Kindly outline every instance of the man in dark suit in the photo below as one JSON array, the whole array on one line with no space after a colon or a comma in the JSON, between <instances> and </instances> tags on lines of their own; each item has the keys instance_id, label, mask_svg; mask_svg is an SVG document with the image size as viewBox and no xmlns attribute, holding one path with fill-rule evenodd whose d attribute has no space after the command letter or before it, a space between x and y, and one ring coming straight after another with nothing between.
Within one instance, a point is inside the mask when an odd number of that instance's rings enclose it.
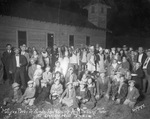
<instances>
[{"instance_id":1,"label":"man in dark suit","mask_svg":"<svg viewBox=\"0 0 150 119\"><path fill-rule=\"evenodd\" d=\"M4 80L8 79L9 80L9 84L12 84L13 82L12 76L9 72L9 67L12 55L14 54L12 50L11 51L12 47L11 44L7 44L6 47L6 51L4 51L2 57L2 61L4 65Z\"/></svg>"},{"instance_id":2,"label":"man in dark suit","mask_svg":"<svg viewBox=\"0 0 150 119\"><path fill-rule=\"evenodd\" d=\"M146 92L149 96L150 92L150 49L148 50L147 51L147 57L143 65L143 69L145 74L145 79L143 81L144 86L143 84L144 92ZM148 81L148 86L147 86L146 85ZM146 86L147 88L146 90Z\"/></svg>"},{"instance_id":3,"label":"man in dark suit","mask_svg":"<svg viewBox=\"0 0 150 119\"><path fill-rule=\"evenodd\" d=\"M136 61L135 66L132 72L131 77L132 75L132 80L136 81L135 82L135 87L140 90L139 91L143 90L142 89L143 78L144 74L143 70L141 66L141 63L137 62Z\"/></svg>"},{"instance_id":4,"label":"man in dark suit","mask_svg":"<svg viewBox=\"0 0 150 119\"><path fill-rule=\"evenodd\" d=\"M20 49L19 48L15 48L14 50L15 54L12 56L9 69L9 72L13 74L14 78L14 82L16 82L20 84L20 80L21 82L21 88L24 89L26 88L25 73L26 69L27 61L24 55L20 55L19 53Z\"/></svg>"},{"instance_id":5,"label":"man in dark suit","mask_svg":"<svg viewBox=\"0 0 150 119\"><path fill-rule=\"evenodd\" d=\"M138 50L138 54L137 59L138 57L137 62L138 60L139 64L140 62L142 67L147 57L146 53L144 52L143 47L139 47Z\"/></svg>"}]
</instances>

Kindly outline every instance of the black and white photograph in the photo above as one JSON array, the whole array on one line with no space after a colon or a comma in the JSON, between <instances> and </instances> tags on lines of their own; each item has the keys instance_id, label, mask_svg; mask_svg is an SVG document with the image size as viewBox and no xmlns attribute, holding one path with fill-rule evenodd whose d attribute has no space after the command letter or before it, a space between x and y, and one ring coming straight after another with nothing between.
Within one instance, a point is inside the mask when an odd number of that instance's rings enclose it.
<instances>
[{"instance_id":1,"label":"black and white photograph","mask_svg":"<svg viewBox=\"0 0 150 119\"><path fill-rule=\"evenodd\" d=\"M0 0L0 119L150 119L150 0Z\"/></svg>"}]
</instances>

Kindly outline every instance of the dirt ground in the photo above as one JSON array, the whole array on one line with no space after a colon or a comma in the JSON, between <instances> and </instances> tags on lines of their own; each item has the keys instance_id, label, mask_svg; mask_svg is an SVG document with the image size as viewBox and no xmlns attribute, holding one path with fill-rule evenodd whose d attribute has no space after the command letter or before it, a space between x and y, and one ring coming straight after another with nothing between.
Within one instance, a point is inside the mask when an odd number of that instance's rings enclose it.
<instances>
[{"instance_id":1,"label":"dirt ground","mask_svg":"<svg viewBox=\"0 0 150 119\"><path fill-rule=\"evenodd\" d=\"M150 119L150 96L145 97L145 99L137 104L136 107L140 107L142 104L144 107L145 108L134 111L128 107L127 106L115 104L115 103L111 101L107 101L104 99L102 99L98 102L97 107L91 110L81 110L81 114L79 115L77 111L71 111L73 110L66 108L68 107L57 108L60 106L59 105L54 107L50 104L49 103L45 103L41 104L41 106L37 108L38 107L31 107L23 106L19 104L10 104L6 106L4 106L2 105L3 101L3 98L7 96L10 89L7 82L5 84L1 85L0 86L0 119Z\"/></svg>"}]
</instances>

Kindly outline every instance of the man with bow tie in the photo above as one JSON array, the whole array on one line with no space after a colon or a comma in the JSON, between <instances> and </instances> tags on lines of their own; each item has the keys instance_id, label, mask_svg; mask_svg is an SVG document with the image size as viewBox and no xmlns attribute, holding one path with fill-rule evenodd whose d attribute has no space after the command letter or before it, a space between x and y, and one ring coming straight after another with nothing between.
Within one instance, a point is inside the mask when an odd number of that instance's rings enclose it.
<instances>
[{"instance_id":1,"label":"man with bow tie","mask_svg":"<svg viewBox=\"0 0 150 119\"><path fill-rule=\"evenodd\" d=\"M26 70L27 60L25 56L24 55L20 55L19 53L20 49L19 48L15 48L14 51L16 53L12 56L9 69L9 72L13 74L14 80L14 82L16 82L20 84L21 81L21 88L24 89L26 88L25 72Z\"/></svg>"},{"instance_id":2,"label":"man with bow tie","mask_svg":"<svg viewBox=\"0 0 150 119\"><path fill-rule=\"evenodd\" d=\"M12 48L11 44L7 44L6 47L6 51L4 51L2 57L2 61L4 65L4 80L8 79L9 81L10 86L13 82L12 81L12 76L9 72L9 66L11 59L11 58L14 53L11 49L12 49Z\"/></svg>"},{"instance_id":3,"label":"man with bow tie","mask_svg":"<svg viewBox=\"0 0 150 119\"><path fill-rule=\"evenodd\" d=\"M143 69L145 74L145 79L143 80L143 84L144 92L146 92L149 96L150 92L150 49L148 49L147 52L147 57L143 65ZM146 86L146 85L148 81L148 85ZM145 88L147 87L147 89Z\"/></svg>"}]
</instances>

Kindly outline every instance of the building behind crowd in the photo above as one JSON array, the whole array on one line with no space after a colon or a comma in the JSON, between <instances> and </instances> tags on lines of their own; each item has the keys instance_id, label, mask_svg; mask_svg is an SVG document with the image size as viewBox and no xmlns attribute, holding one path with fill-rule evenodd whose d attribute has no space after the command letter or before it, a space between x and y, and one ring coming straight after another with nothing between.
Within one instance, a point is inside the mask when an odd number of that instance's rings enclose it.
<instances>
[{"instance_id":1,"label":"building behind crowd","mask_svg":"<svg viewBox=\"0 0 150 119\"><path fill-rule=\"evenodd\" d=\"M48 7L45 5L40 6L39 4L31 2L20 2L12 4L10 8L0 16L0 51L4 51L6 44L12 44L12 46L18 47L23 44L25 44L30 47L34 46L38 49L42 47L54 46L52 45L55 44L59 46L63 45L79 47L83 44L84 45L94 45L98 43L99 44L103 47L105 47L106 43L106 25L107 10L108 6L96 0L96 1L92 2L87 6L84 8L88 10L88 18L84 17L81 15L62 10Z\"/></svg>"}]
</instances>

